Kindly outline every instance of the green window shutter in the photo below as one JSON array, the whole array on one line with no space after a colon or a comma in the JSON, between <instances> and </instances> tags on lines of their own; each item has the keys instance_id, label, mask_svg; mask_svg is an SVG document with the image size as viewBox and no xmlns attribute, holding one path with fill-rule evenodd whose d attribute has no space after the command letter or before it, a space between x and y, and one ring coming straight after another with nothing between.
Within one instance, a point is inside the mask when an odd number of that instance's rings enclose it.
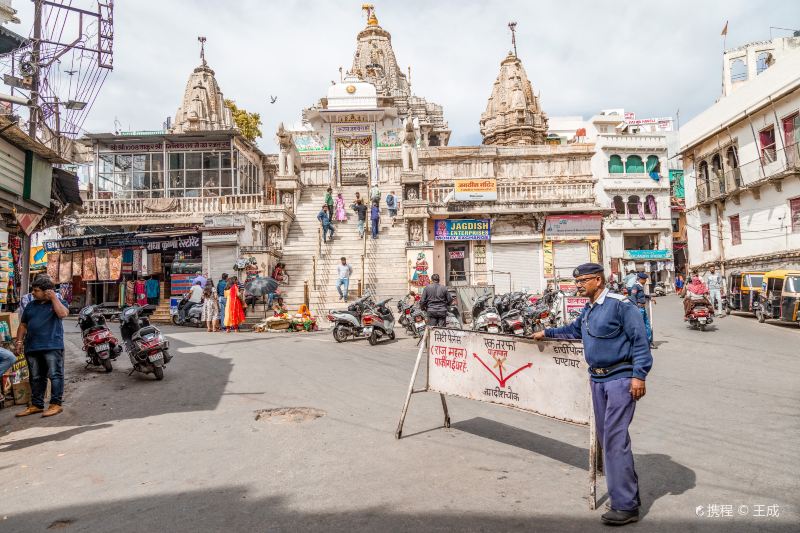
<instances>
[{"instance_id":1,"label":"green window shutter","mask_svg":"<svg viewBox=\"0 0 800 533\"><path fill-rule=\"evenodd\" d=\"M640 156L636 155L632 155L627 158L626 163L626 173L644 173L645 169L644 164Z\"/></svg>"},{"instance_id":2,"label":"green window shutter","mask_svg":"<svg viewBox=\"0 0 800 533\"><path fill-rule=\"evenodd\" d=\"M624 168L622 160L619 155L612 155L609 159L608 166L610 175L611 174L624 173Z\"/></svg>"}]
</instances>

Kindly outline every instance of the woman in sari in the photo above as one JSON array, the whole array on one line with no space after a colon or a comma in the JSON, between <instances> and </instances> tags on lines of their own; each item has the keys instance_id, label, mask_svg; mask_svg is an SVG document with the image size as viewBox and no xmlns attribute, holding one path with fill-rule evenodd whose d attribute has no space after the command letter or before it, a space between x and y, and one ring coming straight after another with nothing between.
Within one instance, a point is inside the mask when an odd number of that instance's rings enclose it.
<instances>
[{"instance_id":1,"label":"woman in sari","mask_svg":"<svg viewBox=\"0 0 800 533\"><path fill-rule=\"evenodd\" d=\"M245 321L245 316L240 289L238 285L238 279L235 275L229 278L225 294L226 300L224 325L227 332L234 331L239 332L239 326Z\"/></svg>"},{"instance_id":2,"label":"woman in sari","mask_svg":"<svg viewBox=\"0 0 800 533\"><path fill-rule=\"evenodd\" d=\"M705 284L697 273L693 273L692 276L691 281L685 285L686 294L684 301L685 320L688 319L689 314L695 305L701 304L710 305L708 298L709 290Z\"/></svg>"},{"instance_id":3,"label":"woman in sari","mask_svg":"<svg viewBox=\"0 0 800 533\"><path fill-rule=\"evenodd\" d=\"M339 222L343 222L347 220L347 217L345 207L345 202L341 191L337 196L335 203L336 213L336 220Z\"/></svg>"}]
</instances>

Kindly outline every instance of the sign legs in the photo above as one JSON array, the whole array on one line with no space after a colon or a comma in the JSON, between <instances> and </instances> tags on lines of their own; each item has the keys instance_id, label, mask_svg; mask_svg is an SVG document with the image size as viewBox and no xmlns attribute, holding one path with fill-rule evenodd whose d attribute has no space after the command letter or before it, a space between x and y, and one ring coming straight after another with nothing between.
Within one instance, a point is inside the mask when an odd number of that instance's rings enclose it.
<instances>
[{"instance_id":1,"label":"sign legs","mask_svg":"<svg viewBox=\"0 0 800 533\"><path fill-rule=\"evenodd\" d=\"M445 395L440 393L440 397L442 404L444 415L444 427L446 428L450 428L450 419L447 405Z\"/></svg>"},{"instance_id":2,"label":"sign legs","mask_svg":"<svg viewBox=\"0 0 800 533\"><path fill-rule=\"evenodd\" d=\"M409 386L407 395L402 410L401 415L395 435L397 440L401 438L405 417L406 417L412 394L419 392L423 392L427 391L427 383L425 389L418 390L414 391L414 386L423 355L426 355L430 330L426 328L424 336L420 343L420 346ZM449 417L447 417L447 411L444 397L441 398L445 409L447 427L449 427Z\"/></svg>"}]
</instances>

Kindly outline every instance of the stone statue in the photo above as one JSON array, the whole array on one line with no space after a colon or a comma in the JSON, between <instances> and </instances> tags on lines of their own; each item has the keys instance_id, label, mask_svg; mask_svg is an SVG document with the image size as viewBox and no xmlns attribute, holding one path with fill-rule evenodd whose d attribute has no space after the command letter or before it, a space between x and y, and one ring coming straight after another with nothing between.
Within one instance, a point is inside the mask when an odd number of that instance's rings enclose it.
<instances>
[{"instance_id":1,"label":"stone statue","mask_svg":"<svg viewBox=\"0 0 800 533\"><path fill-rule=\"evenodd\" d=\"M270 225L268 229L268 245L276 249L282 249L282 244L280 226L276 225Z\"/></svg>"},{"instance_id":2,"label":"stone statue","mask_svg":"<svg viewBox=\"0 0 800 533\"><path fill-rule=\"evenodd\" d=\"M417 200L418 198L418 192L416 187L408 187L406 193L406 199L409 200Z\"/></svg>"},{"instance_id":3,"label":"stone statue","mask_svg":"<svg viewBox=\"0 0 800 533\"><path fill-rule=\"evenodd\" d=\"M290 192L283 192L282 199L284 205L287 209L292 210L294 209L294 194Z\"/></svg>"},{"instance_id":4,"label":"stone statue","mask_svg":"<svg viewBox=\"0 0 800 533\"><path fill-rule=\"evenodd\" d=\"M404 120L404 132L403 143L401 149L401 154L403 171L418 171L419 165L417 145L418 133L418 127L410 117Z\"/></svg>"},{"instance_id":5,"label":"stone statue","mask_svg":"<svg viewBox=\"0 0 800 533\"><path fill-rule=\"evenodd\" d=\"M281 122L278 127L276 135L276 141L280 148L279 161L279 175L283 176L295 174L296 149L294 145L291 133L285 130L283 123Z\"/></svg>"},{"instance_id":6,"label":"stone statue","mask_svg":"<svg viewBox=\"0 0 800 533\"><path fill-rule=\"evenodd\" d=\"M422 223L416 219L409 224L409 238L411 242L421 242L423 239L423 230Z\"/></svg>"}]
</instances>

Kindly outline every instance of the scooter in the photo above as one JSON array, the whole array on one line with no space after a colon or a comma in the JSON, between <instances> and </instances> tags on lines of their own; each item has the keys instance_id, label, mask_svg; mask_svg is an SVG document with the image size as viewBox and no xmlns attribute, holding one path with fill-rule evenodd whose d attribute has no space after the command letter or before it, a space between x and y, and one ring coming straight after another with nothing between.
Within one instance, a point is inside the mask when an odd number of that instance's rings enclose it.
<instances>
[{"instance_id":1,"label":"scooter","mask_svg":"<svg viewBox=\"0 0 800 533\"><path fill-rule=\"evenodd\" d=\"M86 353L86 360L87 366L102 366L108 374L112 369L112 360L116 359L122 351L122 346L107 326L105 317L100 308L94 304L83 308L79 313L77 325L81 330L83 342L83 349Z\"/></svg>"},{"instance_id":2,"label":"scooter","mask_svg":"<svg viewBox=\"0 0 800 533\"><path fill-rule=\"evenodd\" d=\"M395 323L395 319L393 313L386 305L393 298L389 298L379 302L365 311L362 316L363 334L368 337L370 345L376 345L382 336L387 336L391 340L395 339L394 327Z\"/></svg>"},{"instance_id":3,"label":"scooter","mask_svg":"<svg viewBox=\"0 0 800 533\"><path fill-rule=\"evenodd\" d=\"M398 323L403 326L410 335L415 338L419 338L424 332L426 325L425 313L420 309L417 303L417 298L413 304L403 300L398 301L398 310L399 314Z\"/></svg>"},{"instance_id":4,"label":"scooter","mask_svg":"<svg viewBox=\"0 0 800 533\"><path fill-rule=\"evenodd\" d=\"M473 321L472 325L472 329L476 331L485 331L491 333L500 333L501 329L501 318L494 306L487 305L492 298L489 294L485 294L476 299L473 305L472 312Z\"/></svg>"},{"instance_id":5,"label":"scooter","mask_svg":"<svg viewBox=\"0 0 800 533\"><path fill-rule=\"evenodd\" d=\"M503 332L515 335L525 335L525 327L522 313L516 309L511 309L501 317L501 325Z\"/></svg>"},{"instance_id":6,"label":"scooter","mask_svg":"<svg viewBox=\"0 0 800 533\"><path fill-rule=\"evenodd\" d=\"M163 380L165 367L172 358L169 352L169 341L165 339L159 329L151 325L147 317L153 313L155 306L143 306L134 305L124 309L120 315L121 327L120 325L121 336L133 367L129 375L136 371L146 374L154 374L156 380Z\"/></svg>"},{"instance_id":7,"label":"scooter","mask_svg":"<svg viewBox=\"0 0 800 533\"><path fill-rule=\"evenodd\" d=\"M656 283L654 290L654 295L657 296L665 296L667 293L666 284L660 281Z\"/></svg>"},{"instance_id":8,"label":"scooter","mask_svg":"<svg viewBox=\"0 0 800 533\"><path fill-rule=\"evenodd\" d=\"M203 325L202 316L202 304L195 304L185 313L183 320L181 317L182 310L189 304L188 298L184 296L184 297L178 305L178 312L171 316L173 324L177 326L189 326L200 327Z\"/></svg>"},{"instance_id":9,"label":"scooter","mask_svg":"<svg viewBox=\"0 0 800 533\"><path fill-rule=\"evenodd\" d=\"M448 289L448 293L450 296L450 302L447 309L446 321L445 326L449 329L463 329L460 313L457 303L457 295L454 290Z\"/></svg>"},{"instance_id":10,"label":"scooter","mask_svg":"<svg viewBox=\"0 0 800 533\"><path fill-rule=\"evenodd\" d=\"M714 315L713 310L703 298L692 302L692 307L688 316L688 323L694 328L698 328L702 331L706 330L707 325L713 323L713 317Z\"/></svg>"},{"instance_id":11,"label":"scooter","mask_svg":"<svg viewBox=\"0 0 800 533\"><path fill-rule=\"evenodd\" d=\"M332 333L335 340L340 343L345 341L350 337L357 338L361 338L365 336L361 320L365 309L372 304L371 296L367 295L352 303L348 306L346 310L330 310L327 315L327 318L334 326Z\"/></svg>"}]
</instances>

